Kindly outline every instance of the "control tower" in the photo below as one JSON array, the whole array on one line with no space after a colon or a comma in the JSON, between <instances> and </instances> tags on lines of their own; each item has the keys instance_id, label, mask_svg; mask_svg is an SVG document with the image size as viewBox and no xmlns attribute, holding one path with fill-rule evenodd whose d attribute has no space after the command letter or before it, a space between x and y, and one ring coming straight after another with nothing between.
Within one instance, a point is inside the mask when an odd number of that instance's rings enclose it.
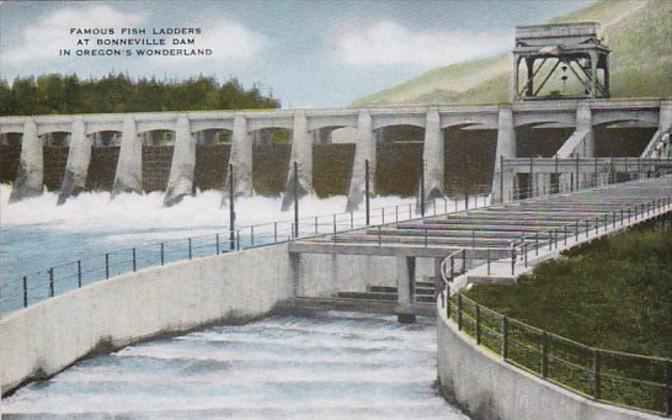
<instances>
[{"instance_id":1,"label":"control tower","mask_svg":"<svg viewBox=\"0 0 672 420\"><path fill-rule=\"evenodd\" d=\"M608 58L610 51L602 42L599 36L600 25L596 22L586 22L584 23L574 23L520 26L516 27L515 44L513 51L513 67L511 101L569 98L609 98L609 79ZM581 90L568 93L565 90L567 82L579 79ZM558 86L557 78L562 82L562 90L544 89L549 81L556 78L554 86ZM523 75L520 74L521 62L524 63Z\"/></svg>"}]
</instances>

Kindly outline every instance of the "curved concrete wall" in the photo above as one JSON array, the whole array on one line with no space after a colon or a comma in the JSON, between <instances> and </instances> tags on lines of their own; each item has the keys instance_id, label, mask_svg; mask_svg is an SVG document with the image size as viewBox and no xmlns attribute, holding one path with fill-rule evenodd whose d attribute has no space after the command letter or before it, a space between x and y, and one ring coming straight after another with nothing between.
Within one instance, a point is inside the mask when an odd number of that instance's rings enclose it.
<instances>
[{"instance_id":1,"label":"curved concrete wall","mask_svg":"<svg viewBox=\"0 0 672 420\"><path fill-rule=\"evenodd\" d=\"M290 255L287 243L179 262L123 275L57 296L0 318L0 389L7 393L29 381L57 373L93 352L104 351L162 335L182 332L229 320L244 320L266 315L280 302L296 296L329 297L341 291L364 291L369 284L396 286L397 273L394 258L342 255ZM419 265L418 275L428 275L434 267L428 259Z\"/></svg>"},{"instance_id":2,"label":"curved concrete wall","mask_svg":"<svg viewBox=\"0 0 672 420\"><path fill-rule=\"evenodd\" d=\"M0 388L5 393L38 376L55 374L93 351L103 343L118 347L163 334L180 332L227 319L251 318L267 314L279 302L291 297L294 292L294 280L286 243L273 246L170 264L165 266L152 268L102 281L39 303L0 319Z\"/></svg>"},{"instance_id":3,"label":"curved concrete wall","mask_svg":"<svg viewBox=\"0 0 672 420\"><path fill-rule=\"evenodd\" d=\"M662 418L657 416L595 402L552 384L504 362L497 356L476 345L474 341L458 332L455 323L446 319L444 310L439 309L437 319L438 375L442 392L447 398L455 402L475 420L525 420L529 419L560 420L574 419L589 420L652 420Z\"/></svg>"}]
</instances>

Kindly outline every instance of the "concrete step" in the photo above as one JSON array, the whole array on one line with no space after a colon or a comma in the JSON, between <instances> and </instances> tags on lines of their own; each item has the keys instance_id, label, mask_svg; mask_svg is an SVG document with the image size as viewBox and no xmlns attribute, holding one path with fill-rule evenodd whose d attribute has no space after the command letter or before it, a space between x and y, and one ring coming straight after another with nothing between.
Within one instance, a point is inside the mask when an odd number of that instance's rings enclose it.
<instances>
[{"instance_id":1,"label":"concrete step","mask_svg":"<svg viewBox=\"0 0 672 420\"><path fill-rule=\"evenodd\" d=\"M513 226L527 227L542 226L547 228L550 227L557 227L569 223L567 220L558 221L548 220L533 220L521 217L517 219L507 220L494 218L464 217L460 218L451 217L441 220L433 220L432 223L448 225L455 226L460 226L469 225L469 229L477 229L485 227L486 229L490 229L494 227ZM579 220L577 218L570 220Z\"/></svg>"},{"instance_id":2,"label":"concrete step","mask_svg":"<svg viewBox=\"0 0 672 420\"><path fill-rule=\"evenodd\" d=\"M389 293L395 293L395 295L398 291L397 287L387 286L368 286L367 289L368 292Z\"/></svg>"},{"instance_id":3,"label":"concrete step","mask_svg":"<svg viewBox=\"0 0 672 420\"><path fill-rule=\"evenodd\" d=\"M575 220L593 217L595 215L584 215L573 212L568 212L562 215L553 215L545 216L543 213L535 214L530 213L526 214L521 213L509 214L501 214L494 212L475 214L472 213L468 216L457 217L449 216L446 220L453 222L465 222L472 223L476 222L480 224L492 224L496 225L503 224L511 224L522 223L523 225L536 224L563 224Z\"/></svg>"},{"instance_id":4,"label":"concrete step","mask_svg":"<svg viewBox=\"0 0 672 420\"><path fill-rule=\"evenodd\" d=\"M433 291L434 287L434 283L433 280L431 281L415 281L416 290L418 288L431 288Z\"/></svg>"},{"instance_id":5,"label":"concrete step","mask_svg":"<svg viewBox=\"0 0 672 420\"><path fill-rule=\"evenodd\" d=\"M498 209L494 208L486 211L474 211L469 214L478 217L495 217L501 219L515 219L521 216L521 215L528 219L542 219L546 220L563 219L569 216L578 216L582 218L594 217L597 214L602 214L610 210L592 209L584 208L580 209L574 208L566 208L560 209L549 206L550 207L539 207L532 209L526 209L522 208L516 209Z\"/></svg>"},{"instance_id":6,"label":"concrete step","mask_svg":"<svg viewBox=\"0 0 672 420\"><path fill-rule=\"evenodd\" d=\"M581 201L573 202L560 201L556 202L543 202L525 203L515 206L507 206L504 208L511 210L527 210L548 209L584 209L588 210L597 209L607 211L614 208L620 208L624 206L632 205L639 202L639 200L635 201L626 200L622 201L602 202L585 203Z\"/></svg>"},{"instance_id":7,"label":"concrete step","mask_svg":"<svg viewBox=\"0 0 672 420\"><path fill-rule=\"evenodd\" d=\"M472 238L472 234L477 238L513 239L519 237L519 231L493 231L475 230L471 231L465 230L454 230L444 229L440 226L434 225L432 227L426 228L428 236L433 237L471 238ZM420 235L424 237L425 229L406 229L384 228L381 231L381 235L417 236ZM378 229L369 229L367 234L374 235L378 235Z\"/></svg>"},{"instance_id":8,"label":"concrete step","mask_svg":"<svg viewBox=\"0 0 672 420\"><path fill-rule=\"evenodd\" d=\"M376 313L396 314L397 302L367 300L361 299L315 298L301 297L297 297L284 302L279 305L281 308L291 310L323 310L330 309ZM423 302L411 304L406 310L410 309L411 313L424 316L435 317L436 309L432 303Z\"/></svg>"},{"instance_id":9,"label":"concrete step","mask_svg":"<svg viewBox=\"0 0 672 420\"><path fill-rule=\"evenodd\" d=\"M415 294L419 296L420 295L429 295L433 296L435 291L433 287L431 288L420 288L416 287L415 290Z\"/></svg>"},{"instance_id":10,"label":"concrete step","mask_svg":"<svg viewBox=\"0 0 672 420\"><path fill-rule=\"evenodd\" d=\"M458 247L471 247L475 244L476 247L503 248L509 249L511 241L506 239L486 238L478 238L474 241L470 238L445 238L428 236L426 239L427 245L452 245ZM416 244L421 245L425 243L425 239L424 235L411 236L381 235L380 240L382 244L396 243L407 244ZM337 235L337 242L352 242L376 244L379 240L378 235L356 234L345 233Z\"/></svg>"},{"instance_id":11,"label":"concrete step","mask_svg":"<svg viewBox=\"0 0 672 420\"><path fill-rule=\"evenodd\" d=\"M466 232L465 235L471 235L472 230L479 232L492 232L496 234L498 232L509 233L513 234L523 232L542 232L552 228L557 227L557 225L535 225L531 226L507 225L486 225L464 224L452 224L442 223L401 223L397 225L397 229L404 229L408 230L413 229L424 231L424 229L431 229L439 231L460 232Z\"/></svg>"},{"instance_id":12,"label":"concrete step","mask_svg":"<svg viewBox=\"0 0 672 420\"><path fill-rule=\"evenodd\" d=\"M351 299L359 299L379 301L397 301L397 293L370 292L338 292L338 298Z\"/></svg>"},{"instance_id":13,"label":"concrete step","mask_svg":"<svg viewBox=\"0 0 672 420\"><path fill-rule=\"evenodd\" d=\"M416 295L415 298L416 302L419 303L431 303L435 302L435 298L433 293L432 295Z\"/></svg>"}]
</instances>

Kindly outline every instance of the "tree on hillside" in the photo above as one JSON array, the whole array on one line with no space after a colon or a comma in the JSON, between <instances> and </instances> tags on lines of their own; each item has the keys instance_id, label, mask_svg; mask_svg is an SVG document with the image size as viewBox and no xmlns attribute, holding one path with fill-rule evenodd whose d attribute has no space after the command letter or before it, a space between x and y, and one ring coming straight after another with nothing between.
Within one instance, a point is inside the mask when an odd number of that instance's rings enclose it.
<instances>
[{"instance_id":1,"label":"tree on hillside","mask_svg":"<svg viewBox=\"0 0 672 420\"><path fill-rule=\"evenodd\" d=\"M11 86L4 80L0 80L0 115L24 115L47 114L136 112L223 109L279 108L280 102L269 95L264 97L256 83L249 89L245 89L237 79L233 78L221 84L212 77L202 75L182 81L158 81L154 78L134 80L122 73L110 74L99 79L91 79L80 81L76 75L47 74L36 79L32 76L15 79Z\"/></svg>"}]
</instances>

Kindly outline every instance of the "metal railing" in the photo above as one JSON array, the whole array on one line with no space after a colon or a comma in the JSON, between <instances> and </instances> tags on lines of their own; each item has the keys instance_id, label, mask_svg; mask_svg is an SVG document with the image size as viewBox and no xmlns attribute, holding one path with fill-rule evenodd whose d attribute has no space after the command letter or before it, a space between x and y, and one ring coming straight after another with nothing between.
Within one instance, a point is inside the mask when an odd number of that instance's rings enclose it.
<instances>
[{"instance_id":1,"label":"metal railing","mask_svg":"<svg viewBox=\"0 0 672 420\"><path fill-rule=\"evenodd\" d=\"M570 222L554 228L532 234L521 235L521 237L511 242L511 274L515 275L515 264L521 264L528 269L530 257L536 257L540 255L540 251L546 250L551 251L556 250L561 246L566 246L572 239L576 244L580 240L600 236L600 231L603 234L622 226L649 219L651 215L660 213L666 210L672 212L672 194L637 205L628 206L617 211L606 212L601 215Z\"/></svg>"},{"instance_id":2,"label":"metal railing","mask_svg":"<svg viewBox=\"0 0 672 420\"><path fill-rule=\"evenodd\" d=\"M378 228L378 244L383 245L382 224L413 220L423 216L447 214L470 208L485 207L490 205L488 195L478 196L466 196L461 207L454 201L445 198L424 201L424 206L416 202L400 205L371 209L368 215L364 212L344 212L327 215L301 218L297 226L295 221L287 220L237 227L233 233L225 227L221 232L182 239L165 241L112 251L101 255L90 256L24 275L0 289L0 314L10 312L79 287L123 274L176 261L208 256L319 235L331 234L334 242L339 240L338 234L366 227ZM533 240L537 249L554 239L556 248L559 240L566 240L569 236L550 231L535 238L525 236L511 242L507 255L511 256L511 271L515 275L515 265L520 257L526 262L529 251L535 249L528 244ZM580 233L606 225L607 221L586 220L579 225ZM426 229L421 246L428 247L430 236ZM631 217L637 217L644 210L633 208ZM497 260L487 256L487 263ZM656 207L652 202L647 211Z\"/></svg>"},{"instance_id":3,"label":"metal railing","mask_svg":"<svg viewBox=\"0 0 672 420\"><path fill-rule=\"evenodd\" d=\"M502 360L564 388L594 400L668 416L672 416L672 359L620 352L588 346L506 316L482 305L458 292L443 305L448 318L456 322L458 330L472 337L477 344L501 356Z\"/></svg>"},{"instance_id":4,"label":"metal railing","mask_svg":"<svg viewBox=\"0 0 672 420\"><path fill-rule=\"evenodd\" d=\"M538 256L541 249L548 246L549 250L558 249L559 243L567 245L568 240L573 238L576 242L582 237L589 238L593 230L597 236L600 231L608 231L610 224L612 229L650 216L651 212L666 209L672 209L672 194L661 198L637 205L629 206L597 216L567 223L559 227L521 236L510 242L511 270L513 276L516 272L515 267L517 263L522 263L527 269L530 253L534 252L534 257ZM632 181L630 178L619 181L615 173L605 182L600 182L597 176L586 185L582 184L580 188L593 188ZM638 175L634 180L672 175L672 168L664 167L649 173L645 176ZM528 199L535 198L536 189L526 189L514 190L523 194L514 194L520 201L524 196ZM573 189L563 191L561 184L557 183L550 194L541 195L560 194Z\"/></svg>"},{"instance_id":5,"label":"metal railing","mask_svg":"<svg viewBox=\"0 0 672 420\"><path fill-rule=\"evenodd\" d=\"M0 287L0 315L16 310L80 287L102 280L144 269L174 262L291 241L296 239L328 234L336 234L375 225L411 220L422 217L420 205L414 201L406 204L370 209L368 217L364 211L335 213L326 215L300 218L298 227L293 219L237 227L233 233L225 226L220 232L181 239L169 240L111 251L103 254L89 256L26 274ZM444 198L424 201L425 216L434 215L462 210L469 205ZM467 197L472 206L489 204L487 196Z\"/></svg>"},{"instance_id":6,"label":"metal railing","mask_svg":"<svg viewBox=\"0 0 672 420\"><path fill-rule=\"evenodd\" d=\"M527 168L522 172L513 172L529 176L524 186L514 185L508 192L508 201L537 197L558 193L564 193L576 191L587 188L593 188L611 184L636 180L672 173L672 158L655 159L629 158L615 158L571 158L567 159L541 158L524 158L502 159L500 164L509 169L522 165ZM533 168L555 166L555 172L535 172ZM559 165L564 165L568 162L576 168L570 172L559 170ZM541 175L549 176L548 182L535 183L535 177ZM503 178L498 181L502 185L498 188L503 189ZM498 177L504 177L504 171L500 171Z\"/></svg>"},{"instance_id":7,"label":"metal railing","mask_svg":"<svg viewBox=\"0 0 672 420\"><path fill-rule=\"evenodd\" d=\"M489 195L465 197L462 207L458 206L459 201L454 201L452 206L448 204L449 200L446 198L426 200L423 210L424 214L419 211L421 204L411 203L401 206L395 206L393 213L386 213L383 209L378 215L378 224L372 216L369 224L355 226L346 224L344 230L337 230L335 224L330 236L331 243L344 243L353 242L352 236L345 234L351 234L366 227L370 228L365 232L378 246L388 245L390 241L383 240L387 237L388 230L383 230L388 225L403 221L409 222L421 220L426 217L441 216L468 210L481 209L490 206ZM416 246L428 248L430 244L430 238L435 236L429 233L431 229L424 228L419 235L405 235L404 245L412 246L415 238ZM354 242L361 242L361 237ZM316 234L310 236L320 236ZM400 241L391 241L397 243Z\"/></svg>"}]
</instances>

